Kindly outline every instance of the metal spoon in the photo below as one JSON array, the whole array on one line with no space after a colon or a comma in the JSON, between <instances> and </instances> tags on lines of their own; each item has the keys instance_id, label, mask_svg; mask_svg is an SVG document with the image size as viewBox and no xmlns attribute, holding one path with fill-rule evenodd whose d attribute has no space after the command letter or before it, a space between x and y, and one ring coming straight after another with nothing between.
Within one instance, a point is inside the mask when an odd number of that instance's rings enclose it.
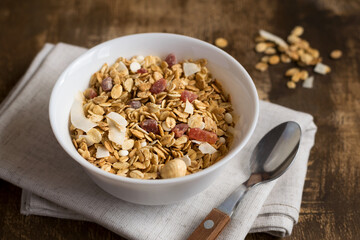
<instances>
[{"instance_id":1,"label":"metal spoon","mask_svg":"<svg viewBox=\"0 0 360 240\"><path fill-rule=\"evenodd\" d=\"M250 165L251 174L247 181L242 184L227 198L217 207L213 209L191 235L187 240L200 240L204 239L209 240L216 239L217 237L229 221L236 208L246 192L251 188L257 185L271 181L281 176L289 167L293 161L300 145L301 131L300 126L295 122L289 121L281 124L274 128L265 135L256 146L251 156Z\"/></svg>"}]
</instances>

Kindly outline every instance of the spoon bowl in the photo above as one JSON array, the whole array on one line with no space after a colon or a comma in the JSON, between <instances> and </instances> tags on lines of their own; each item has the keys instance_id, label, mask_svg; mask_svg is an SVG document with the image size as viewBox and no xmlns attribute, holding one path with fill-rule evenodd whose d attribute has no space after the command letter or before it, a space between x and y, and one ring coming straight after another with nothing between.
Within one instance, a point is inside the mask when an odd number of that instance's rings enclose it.
<instances>
[{"instance_id":1,"label":"spoon bowl","mask_svg":"<svg viewBox=\"0 0 360 240\"><path fill-rule=\"evenodd\" d=\"M261 182L271 181L279 177L288 169L296 155L300 144L301 134L301 128L296 122L291 121L285 122L277 126L267 133L256 146L250 158L250 165L251 175L245 183L247 187L253 186Z\"/></svg>"}]
</instances>

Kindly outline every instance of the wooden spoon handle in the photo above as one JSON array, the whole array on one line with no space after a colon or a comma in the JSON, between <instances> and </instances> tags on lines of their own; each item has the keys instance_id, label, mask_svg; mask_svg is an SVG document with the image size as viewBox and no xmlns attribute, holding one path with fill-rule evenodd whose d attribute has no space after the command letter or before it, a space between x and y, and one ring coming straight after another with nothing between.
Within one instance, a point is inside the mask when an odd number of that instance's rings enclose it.
<instances>
[{"instance_id":1,"label":"wooden spoon handle","mask_svg":"<svg viewBox=\"0 0 360 240\"><path fill-rule=\"evenodd\" d=\"M226 214L219 210L215 208L206 216L206 217L202 222L194 231L187 240L213 240L217 238L217 237L230 220L230 217Z\"/></svg>"}]
</instances>

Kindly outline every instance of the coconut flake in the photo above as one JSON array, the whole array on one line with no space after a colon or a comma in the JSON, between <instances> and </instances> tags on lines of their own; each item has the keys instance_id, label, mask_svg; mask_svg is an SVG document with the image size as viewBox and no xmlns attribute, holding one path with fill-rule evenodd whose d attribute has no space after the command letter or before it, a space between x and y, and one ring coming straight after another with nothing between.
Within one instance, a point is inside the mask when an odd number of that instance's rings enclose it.
<instances>
[{"instance_id":1,"label":"coconut flake","mask_svg":"<svg viewBox=\"0 0 360 240\"><path fill-rule=\"evenodd\" d=\"M134 73L136 73L141 67L140 63L136 62L132 62L130 65L130 70Z\"/></svg>"},{"instance_id":2,"label":"coconut flake","mask_svg":"<svg viewBox=\"0 0 360 240\"><path fill-rule=\"evenodd\" d=\"M109 151L104 147L102 146L98 146L97 149L96 154L96 158L102 158L109 157L110 155Z\"/></svg>"},{"instance_id":3,"label":"coconut flake","mask_svg":"<svg viewBox=\"0 0 360 240\"><path fill-rule=\"evenodd\" d=\"M313 88L313 82L314 78L315 77L311 76L309 77L304 81L302 86L305 88Z\"/></svg>"},{"instance_id":4,"label":"coconut flake","mask_svg":"<svg viewBox=\"0 0 360 240\"><path fill-rule=\"evenodd\" d=\"M192 104L187 100L189 99L186 99L186 102L184 112L191 114L193 114L194 110L194 108Z\"/></svg>"},{"instance_id":5,"label":"coconut flake","mask_svg":"<svg viewBox=\"0 0 360 240\"><path fill-rule=\"evenodd\" d=\"M128 123L127 124L127 120L121 115L115 112L111 112L105 116L107 117L107 118L112 120L113 121L120 127L126 127Z\"/></svg>"},{"instance_id":6,"label":"coconut flake","mask_svg":"<svg viewBox=\"0 0 360 240\"><path fill-rule=\"evenodd\" d=\"M330 67L322 63L317 63L314 69L315 72L320 74L324 75L330 72Z\"/></svg>"},{"instance_id":7,"label":"coconut flake","mask_svg":"<svg viewBox=\"0 0 360 240\"><path fill-rule=\"evenodd\" d=\"M204 129L205 127L205 123L203 122L199 123L201 124L199 127L200 129Z\"/></svg>"},{"instance_id":8,"label":"coconut flake","mask_svg":"<svg viewBox=\"0 0 360 240\"><path fill-rule=\"evenodd\" d=\"M185 76L187 77L200 71L201 70L199 66L197 64L193 63L183 63L183 68Z\"/></svg>"},{"instance_id":9,"label":"coconut flake","mask_svg":"<svg viewBox=\"0 0 360 240\"><path fill-rule=\"evenodd\" d=\"M80 91L79 93L75 95L75 98L71 108L70 116L72 125L76 128L84 131L87 132L91 129L97 125L97 124L93 122L85 116L83 108L83 95Z\"/></svg>"},{"instance_id":10,"label":"coconut flake","mask_svg":"<svg viewBox=\"0 0 360 240\"><path fill-rule=\"evenodd\" d=\"M84 138L86 143L88 147L91 146L95 143L91 137L87 135L80 135L79 134L78 139Z\"/></svg>"},{"instance_id":11,"label":"coconut flake","mask_svg":"<svg viewBox=\"0 0 360 240\"><path fill-rule=\"evenodd\" d=\"M144 60L144 56L140 55L136 57L136 61L140 63L142 63Z\"/></svg>"},{"instance_id":12,"label":"coconut flake","mask_svg":"<svg viewBox=\"0 0 360 240\"><path fill-rule=\"evenodd\" d=\"M198 146L200 147L198 147L200 151L204 154L212 154L216 152L217 151L213 146L206 142L203 142L203 143Z\"/></svg>"},{"instance_id":13,"label":"coconut flake","mask_svg":"<svg viewBox=\"0 0 360 240\"><path fill-rule=\"evenodd\" d=\"M120 72L124 72L126 76L127 75L129 74L129 73L128 69L125 64L121 61L119 62L118 71Z\"/></svg>"},{"instance_id":14,"label":"coconut flake","mask_svg":"<svg viewBox=\"0 0 360 240\"><path fill-rule=\"evenodd\" d=\"M196 140L191 140L193 143L198 144L202 144L204 142Z\"/></svg>"},{"instance_id":15,"label":"coconut flake","mask_svg":"<svg viewBox=\"0 0 360 240\"><path fill-rule=\"evenodd\" d=\"M109 132L108 136L109 140L119 145L121 145L124 143L126 135L126 132L119 129L114 121L110 119L107 119L107 122L109 126Z\"/></svg>"},{"instance_id":16,"label":"coconut flake","mask_svg":"<svg viewBox=\"0 0 360 240\"><path fill-rule=\"evenodd\" d=\"M183 156L185 157L178 158L184 161L186 165L186 166L190 166L191 164L191 160L189 156L187 155Z\"/></svg>"},{"instance_id":17,"label":"coconut flake","mask_svg":"<svg viewBox=\"0 0 360 240\"><path fill-rule=\"evenodd\" d=\"M270 41L274 42L280 46L286 48L288 48L288 45L284 40L277 36L264 30L260 30L259 32L260 36Z\"/></svg>"}]
</instances>

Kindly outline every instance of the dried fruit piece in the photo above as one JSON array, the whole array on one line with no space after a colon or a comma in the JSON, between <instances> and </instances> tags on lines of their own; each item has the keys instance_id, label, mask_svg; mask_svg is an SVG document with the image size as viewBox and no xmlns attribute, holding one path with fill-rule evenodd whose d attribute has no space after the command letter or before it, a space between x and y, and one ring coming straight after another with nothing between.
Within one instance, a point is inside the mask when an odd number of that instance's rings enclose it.
<instances>
[{"instance_id":1,"label":"dried fruit piece","mask_svg":"<svg viewBox=\"0 0 360 240\"><path fill-rule=\"evenodd\" d=\"M196 99L198 98L197 94L193 92L185 90L181 93L181 99L183 102L187 102L185 101L187 100L191 103Z\"/></svg>"},{"instance_id":2,"label":"dried fruit piece","mask_svg":"<svg viewBox=\"0 0 360 240\"><path fill-rule=\"evenodd\" d=\"M145 130L149 132L151 132L157 134L158 134L159 131L157 121L153 119L145 119L145 120L141 122L140 127Z\"/></svg>"},{"instance_id":3,"label":"dried fruit piece","mask_svg":"<svg viewBox=\"0 0 360 240\"><path fill-rule=\"evenodd\" d=\"M103 91L107 92L111 91L111 90L113 86L112 79L111 77L106 77L108 78L103 79L101 83L101 88L102 86Z\"/></svg>"},{"instance_id":4,"label":"dried fruit piece","mask_svg":"<svg viewBox=\"0 0 360 240\"><path fill-rule=\"evenodd\" d=\"M166 80L163 78L157 81L151 86L150 91L153 94L157 94L162 92L165 91L166 87Z\"/></svg>"},{"instance_id":5,"label":"dried fruit piece","mask_svg":"<svg viewBox=\"0 0 360 240\"><path fill-rule=\"evenodd\" d=\"M129 106L134 109L137 109L141 107L141 102L137 100L130 100L128 103Z\"/></svg>"},{"instance_id":6,"label":"dried fruit piece","mask_svg":"<svg viewBox=\"0 0 360 240\"><path fill-rule=\"evenodd\" d=\"M139 68L141 69L137 70L137 73L144 74L142 73L147 73L147 70L144 68Z\"/></svg>"},{"instance_id":7,"label":"dried fruit piece","mask_svg":"<svg viewBox=\"0 0 360 240\"><path fill-rule=\"evenodd\" d=\"M184 123L180 123L182 124L177 124L171 131L175 133L175 137L178 138L182 136L183 136L183 135L188 129L188 125Z\"/></svg>"},{"instance_id":8,"label":"dried fruit piece","mask_svg":"<svg viewBox=\"0 0 360 240\"><path fill-rule=\"evenodd\" d=\"M169 69L170 68L177 63L177 61L176 56L172 53L170 53L165 59L165 61L168 65Z\"/></svg>"},{"instance_id":9,"label":"dried fruit piece","mask_svg":"<svg viewBox=\"0 0 360 240\"><path fill-rule=\"evenodd\" d=\"M211 132L209 131L203 130L199 128L191 128L188 133L189 138L195 140L205 142L207 142L211 144L215 144L218 138L216 134L216 133Z\"/></svg>"},{"instance_id":10,"label":"dried fruit piece","mask_svg":"<svg viewBox=\"0 0 360 240\"><path fill-rule=\"evenodd\" d=\"M330 53L330 57L333 59L337 59L341 58L342 54L342 51L340 50L334 50Z\"/></svg>"},{"instance_id":11,"label":"dried fruit piece","mask_svg":"<svg viewBox=\"0 0 360 240\"><path fill-rule=\"evenodd\" d=\"M92 99L98 95L96 91L94 90L96 89L90 88L86 89L84 92L84 96L88 99Z\"/></svg>"}]
</instances>

